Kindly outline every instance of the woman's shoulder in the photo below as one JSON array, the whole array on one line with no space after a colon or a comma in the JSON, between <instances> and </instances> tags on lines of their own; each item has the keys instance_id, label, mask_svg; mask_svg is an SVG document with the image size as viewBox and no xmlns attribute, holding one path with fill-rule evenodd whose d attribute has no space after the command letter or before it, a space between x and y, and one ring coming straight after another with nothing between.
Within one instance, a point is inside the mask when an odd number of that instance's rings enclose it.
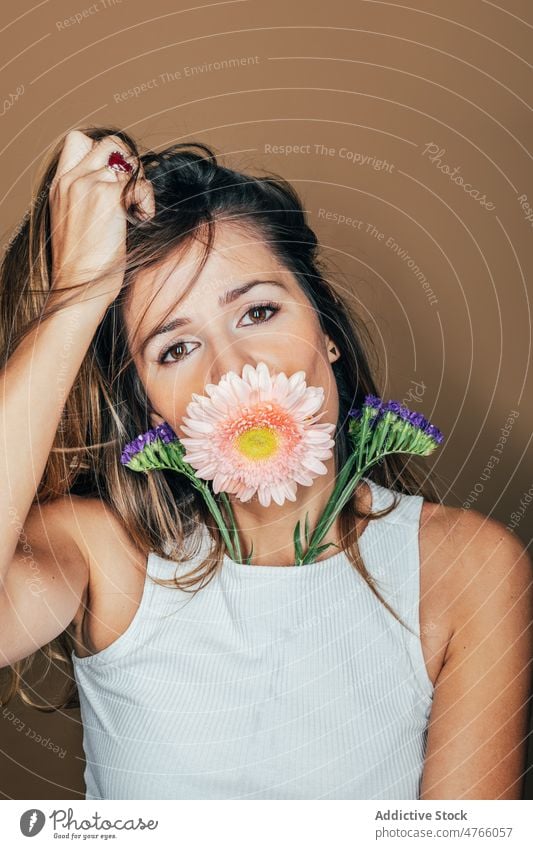
<instances>
[{"instance_id":1,"label":"woman's shoulder","mask_svg":"<svg viewBox=\"0 0 533 849\"><path fill-rule=\"evenodd\" d=\"M495 620L502 617L518 599L517 616L527 619L529 614L527 608L531 603L531 562L522 544L501 522L486 516L478 511L452 507L424 499L421 508L419 534L420 568L420 617L421 637L432 680L436 681L446 663L464 648L463 641L470 628L477 627L479 635L495 628Z\"/></svg>"},{"instance_id":2,"label":"woman's shoulder","mask_svg":"<svg viewBox=\"0 0 533 849\"><path fill-rule=\"evenodd\" d=\"M46 522L62 527L76 542L85 555L89 564L100 571L107 564L113 564L115 569L117 562L124 562L130 565L136 563L140 566L146 566L146 552L139 551L133 543L120 517L108 502L96 497L66 494L44 504L38 508L44 511Z\"/></svg>"},{"instance_id":3,"label":"woman's shoulder","mask_svg":"<svg viewBox=\"0 0 533 849\"><path fill-rule=\"evenodd\" d=\"M471 557L475 555L482 558L496 546L515 551L523 546L519 539L502 521L488 516L477 510L455 507L429 501L424 499L421 512L420 532L428 541L446 549L447 555L454 554L456 559L467 553Z\"/></svg>"},{"instance_id":4,"label":"woman's shoulder","mask_svg":"<svg viewBox=\"0 0 533 849\"><path fill-rule=\"evenodd\" d=\"M424 500L421 511L420 530L420 545L421 563L427 574L426 585L439 596L441 607L447 609L453 630L458 629L485 600L491 592L502 598L508 594L522 593L531 582L533 575L532 561L523 543L502 521L485 515L480 511L449 506Z\"/></svg>"}]
</instances>

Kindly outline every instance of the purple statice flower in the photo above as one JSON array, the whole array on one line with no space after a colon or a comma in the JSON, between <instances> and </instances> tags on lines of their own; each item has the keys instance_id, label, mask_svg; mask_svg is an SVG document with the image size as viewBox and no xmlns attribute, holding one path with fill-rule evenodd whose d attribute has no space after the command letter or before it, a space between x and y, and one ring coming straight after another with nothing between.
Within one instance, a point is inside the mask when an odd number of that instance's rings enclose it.
<instances>
[{"instance_id":1,"label":"purple statice flower","mask_svg":"<svg viewBox=\"0 0 533 849\"><path fill-rule=\"evenodd\" d=\"M351 409L348 414L351 418L357 420L361 418L365 407L373 408L378 413L369 421L370 429L372 432L380 425L386 413L392 413L399 419L408 423L422 433L430 437L435 443L439 444L443 441L444 437L440 430L429 422L422 413L410 410L399 402L392 400L384 402L378 396L372 395L366 395L363 406L364 407Z\"/></svg>"},{"instance_id":2,"label":"purple statice flower","mask_svg":"<svg viewBox=\"0 0 533 849\"><path fill-rule=\"evenodd\" d=\"M154 429L157 435L157 438L159 438L166 444L167 444L178 439L177 435L171 427L167 422L163 422Z\"/></svg>"},{"instance_id":3,"label":"purple statice flower","mask_svg":"<svg viewBox=\"0 0 533 849\"><path fill-rule=\"evenodd\" d=\"M442 443L444 436L440 430L435 426L428 422L426 427L424 428L424 432L438 444Z\"/></svg>"},{"instance_id":4,"label":"purple statice flower","mask_svg":"<svg viewBox=\"0 0 533 849\"><path fill-rule=\"evenodd\" d=\"M381 411L383 415L386 412L392 412L399 417L405 419L409 416L410 411L399 402L392 400L390 400L381 406Z\"/></svg>"},{"instance_id":5,"label":"purple statice flower","mask_svg":"<svg viewBox=\"0 0 533 849\"><path fill-rule=\"evenodd\" d=\"M412 411L398 402L390 400L381 407L379 419L387 412L392 412L401 419L406 421L430 437L438 444L442 442L444 438L440 430L429 422L421 413Z\"/></svg>"},{"instance_id":6,"label":"purple statice flower","mask_svg":"<svg viewBox=\"0 0 533 849\"><path fill-rule=\"evenodd\" d=\"M372 395L366 395L364 402L363 407L360 408L353 408L349 410L348 415L356 420L362 417L363 408L364 407L372 407L379 411L382 406L382 400L378 396Z\"/></svg>"},{"instance_id":7,"label":"purple statice flower","mask_svg":"<svg viewBox=\"0 0 533 849\"><path fill-rule=\"evenodd\" d=\"M377 396L373 395L367 395L365 398L364 405L368 407L372 407L379 410L382 406L382 399Z\"/></svg>"},{"instance_id":8,"label":"purple statice flower","mask_svg":"<svg viewBox=\"0 0 533 849\"><path fill-rule=\"evenodd\" d=\"M411 412L409 416L409 420L412 425L421 429L425 428L429 424L427 420L422 413L418 412Z\"/></svg>"},{"instance_id":9,"label":"purple statice flower","mask_svg":"<svg viewBox=\"0 0 533 849\"><path fill-rule=\"evenodd\" d=\"M155 427L140 435L126 445L124 447L121 457L121 464L126 465L148 445L159 439L166 444L177 440L176 434L167 422L163 422Z\"/></svg>"}]
</instances>

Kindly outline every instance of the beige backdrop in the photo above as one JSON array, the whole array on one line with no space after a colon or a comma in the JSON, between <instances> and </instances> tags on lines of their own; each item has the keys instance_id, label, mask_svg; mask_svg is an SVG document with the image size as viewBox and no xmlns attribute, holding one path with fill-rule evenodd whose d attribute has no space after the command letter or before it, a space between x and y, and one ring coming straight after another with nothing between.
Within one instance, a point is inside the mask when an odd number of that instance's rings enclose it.
<instances>
[{"instance_id":1,"label":"beige backdrop","mask_svg":"<svg viewBox=\"0 0 533 849\"><path fill-rule=\"evenodd\" d=\"M204 3L200 0L111 0L26 3L3 5L2 46L1 240L4 247L27 208L36 170L48 146L73 127L112 123L135 135L143 146L157 148L182 140L206 140L232 168L278 171L295 184L332 263L333 276L372 327L378 346L382 393L423 411L448 437L431 462L446 503L464 505L500 519L530 543L533 515L531 328L530 302L533 261L533 189L530 63L533 51L533 5L530 0L413 0L408 4L379 0L329 0L325 3L238 0ZM50 717L30 712L17 703L2 711L0 726L0 790L4 798L79 798L83 797L81 731L77 712Z\"/></svg>"}]
</instances>

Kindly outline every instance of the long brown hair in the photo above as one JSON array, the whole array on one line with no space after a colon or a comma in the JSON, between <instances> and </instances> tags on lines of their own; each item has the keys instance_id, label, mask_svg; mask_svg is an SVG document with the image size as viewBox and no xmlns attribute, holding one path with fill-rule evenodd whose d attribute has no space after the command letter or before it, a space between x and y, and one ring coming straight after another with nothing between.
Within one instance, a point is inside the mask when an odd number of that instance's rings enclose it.
<instances>
[{"instance_id":1,"label":"long brown hair","mask_svg":"<svg viewBox=\"0 0 533 849\"><path fill-rule=\"evenodd\" d=\"M60 424L34 501L41 504L68 494L100 498L116 513L138 550L184 561L199 553L195 528L206 525L214 543L208 557L180 579L159 582L198 592L223 564L224 543L202 499L181 475L165 470L138 475L120 463L122 446L151 427L149 402L133 362L126 335L123 313L126 292L138 273L187 248L195 238L206 246L192 287L212 248L216 222L228 219L267 243L280 262L292 272L318 315L322 329L334 340L341 354L332 366L339 394L339 415L335 435L335 469L337 474L349 455L348 411L361 406L367 394L380 395L369 360L374 347L369 332L328 277L328 268L295 189L283 177L267 172L258 178L222 166L210 146L197 142L175 144L159 152L140 152L134 138L114 127L86 127L81 131L96 141L111 134L119 137L142 163L144 174L153 186L156 208L153 219L140 220L134 207L127 207L127 263L122 290L107 310L90 345L65 404ZM0 360L2 368L29 330L61 307L47 305L51 276L51 236L48 192L65 138L61 139L46 161L30 207L6 248L0 276ZM9 668L10 677L2 702L17 694L27 703L44 711L79 706L71 656L75 640L68 629L51 642ZM401 493L421 495L428 500L441 500L421 461L407 455L389 455L372 467L367 476L377 483ZM367 516L372 522L394 509L398 499L385 511L361 513L355 493L339 515L341 540L345 554L373 592L397 620L401 620L380 594L360 555L355 519ZM38 654L46 659L48 668L56 660L63 668L70 682L61 699L43 706L34 702L25 685L25 677Z\"/></svg>"}]
</instances>

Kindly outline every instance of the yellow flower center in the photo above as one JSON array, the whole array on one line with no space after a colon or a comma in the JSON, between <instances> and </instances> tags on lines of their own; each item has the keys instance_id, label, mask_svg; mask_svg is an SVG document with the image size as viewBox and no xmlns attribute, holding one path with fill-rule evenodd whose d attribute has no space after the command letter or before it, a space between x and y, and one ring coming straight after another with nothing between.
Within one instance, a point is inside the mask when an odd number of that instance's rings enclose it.
<instances>
[{"instance_id":1,"label":"yellow flower center","mask_svg":"<svg viewBox=\"0 0 533 849\"><path fill-rule=\"evenodd\" d=\"M278 440L276 432L270 428L266 427L260 428L251 428L236 438L236 442L237 448L248 458L254 460L261 460L270 457L276 452L278 444Z\"/></svg>"}]
</instances>

